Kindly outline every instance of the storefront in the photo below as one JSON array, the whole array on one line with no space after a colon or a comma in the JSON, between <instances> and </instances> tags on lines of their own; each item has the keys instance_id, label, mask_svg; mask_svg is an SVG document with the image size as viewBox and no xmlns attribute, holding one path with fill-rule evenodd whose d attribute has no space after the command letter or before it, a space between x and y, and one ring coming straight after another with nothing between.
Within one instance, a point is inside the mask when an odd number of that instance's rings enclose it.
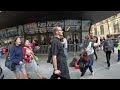
<instances>
[{"instance_id":1,"label":"storefront","mask_svg":"<svg viewBox=\"0 0 120 90\"><path fill-rule=\"evenodd\" d=\"M82 41L82 34L84 35L89 33L90 24L90 20L63 20L59 21L50 21L33 23L23 24L25 25L20 25L16 27L9 28L1 30L0 29L1 44L3 40L4 43L7 43L12 42L12 41L14 37L20 35L18 36L22 36L27 39L31 41L32 41L33 38L38 44L39 45L48 45L50 43L50 39L54 36L53 35L52 31L53 27L58 26L62 27L64 30L65 37L67 38L68 44L81 43Z\"/></svg>"},{"instance_id":2,"label":"storefront","mask_svg":"<svg viewBox=\"0 0 120 90\"><path fill-rule=\"evenodd\" d=\"M89 33L88 28L89 30L90 22L91 21L85 20L86 21L76 20L63 20L59 21L51 21L34 23L25 25L24 28L26 35L25 33L25 37L31 41L33 40L31 39L35 39L38 43L40 45L48 45L50 40L53 36L52 31L53 27L57 26L61 26L64 30L65 37L67 38L68 42L68 44L74 44L74 42L78 43L82 42L81 39L82 41L81 37L82 39L82 34L84 34L87 30L87 34Z\"/></svg>"}]
</instances>

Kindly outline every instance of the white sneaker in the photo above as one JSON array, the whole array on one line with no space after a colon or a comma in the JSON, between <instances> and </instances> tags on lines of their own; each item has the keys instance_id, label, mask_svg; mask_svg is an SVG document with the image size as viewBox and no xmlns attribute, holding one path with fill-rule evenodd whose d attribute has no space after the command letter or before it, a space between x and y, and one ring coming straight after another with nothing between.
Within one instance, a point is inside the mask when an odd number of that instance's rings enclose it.
<instances>
[{"instance_id":1,"label":"white sneaker","mask_svg":"<svg viewBox=\"0 0 120 90\"><path fill-rule=\"evenodd\" d=\"M84 79L84 77L80 77L79 79Z\"/></svg>"},{"instance_id":2,"label":"white sneaker","mask_svg":"<svg viewBox=\"0 0 120 90\"><path fill-rule=\"evenodd\" d=\"M95 74L94 71L90 74L93 75Z\"/></svg>"}]
</instances>

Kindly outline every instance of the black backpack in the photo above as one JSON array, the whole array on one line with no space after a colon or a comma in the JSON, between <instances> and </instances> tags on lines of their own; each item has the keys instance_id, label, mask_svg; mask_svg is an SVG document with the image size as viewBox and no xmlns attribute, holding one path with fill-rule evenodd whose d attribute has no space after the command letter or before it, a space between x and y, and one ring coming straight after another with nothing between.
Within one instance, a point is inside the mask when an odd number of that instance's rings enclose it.
<instances>
[{"instance_id":1,"label":"black backpack","mask_svg":"<svg viewBox=\"0 0 120 90\"><path fill-rule=\"evenodd\" d=\"M106 40L105 42L105 46L104 50L107 51L111 51L113 47L113 45L112 40Z\"/></svg>"},{"instance_id":2,"label":"black backpack","mask_svg":"<svg viewBox=\"0 0 120 90\"><path fill-rule=\"evenodd\" d=\"M4 77L3 71L1 67L0 68L0 79L3 79Z\"/></svg>"}]
</instances>

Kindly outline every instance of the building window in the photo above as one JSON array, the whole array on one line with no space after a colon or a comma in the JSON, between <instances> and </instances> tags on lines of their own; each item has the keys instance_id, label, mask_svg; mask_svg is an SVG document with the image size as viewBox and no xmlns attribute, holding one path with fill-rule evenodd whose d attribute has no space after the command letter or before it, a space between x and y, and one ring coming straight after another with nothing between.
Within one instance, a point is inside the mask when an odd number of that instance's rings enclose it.
<instances>
[{"instance_id":1,"label":"building window","mask_svg":"<svg viewBox=\"0 0 120 90\"><path fill-rule=\"evenodd\" d=\"M101 35L105 34L104 33L104 26L102 24L100 27Z\"/></svg>"},{"instance_id":2,"label":"building window","mask_svg":"<svg viewBox=\"0 0 120 90\"><path fill-rule=\"evenodd\" d=\"M94 35L97 35L97 28L94 28Z\"/></svg>"},{"instance_id":3,"label":"building window","mask_svg":"<svg viewBox=\"0 0 120 90\"><path fill-rule=\"evenodd\" d=\"M113 23L114 31L114 33L120 32L119 25L118 21L117 23Z\"/></svg>"}]
</instances>

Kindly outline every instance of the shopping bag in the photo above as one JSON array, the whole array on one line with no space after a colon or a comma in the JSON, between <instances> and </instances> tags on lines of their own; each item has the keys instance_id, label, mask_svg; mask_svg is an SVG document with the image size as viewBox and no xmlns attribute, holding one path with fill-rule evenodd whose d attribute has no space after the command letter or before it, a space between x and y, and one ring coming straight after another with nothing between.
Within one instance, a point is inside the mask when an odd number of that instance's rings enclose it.
<instances>
[{"instance_id":1,"label":"shopping bag","mask_svg":"<svg viewBox=\"0 0 120 90\"><path fill-rule=\"evenodd\" d=\"M34 60L37 61L38 61L38 58L35 54L34 56Z\"/></svg>"}]
</instances>

